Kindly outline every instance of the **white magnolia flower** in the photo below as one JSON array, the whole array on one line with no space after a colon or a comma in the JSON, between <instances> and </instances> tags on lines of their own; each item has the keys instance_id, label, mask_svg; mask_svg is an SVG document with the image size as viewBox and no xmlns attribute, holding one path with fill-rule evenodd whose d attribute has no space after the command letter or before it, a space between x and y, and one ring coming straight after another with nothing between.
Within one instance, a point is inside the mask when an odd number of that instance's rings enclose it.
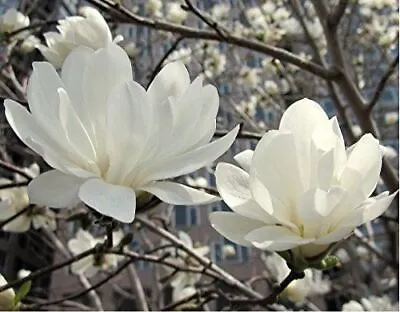
<instances>
[{"instance_id":1,"label":"white magnolia flower","mask_svg":"<svg viewBox=\"0 0 400 312\"><path fill-rule=\"evenodd\" d=\"M229 5L224 3L219 3L221 4L216 4L212 7L211 11L211 15L214 20L219 21L223 21L228 19L230 10L230 6Z\"/></svg>"},{"instance_id":2,"label":"white magnolia flower","mask_svg":"<svg viewBox=\"0 0 400 312\"><path fill-rule=\"evenodd\" d=\"M359 302L352 300L342 306L342 311L398 311L398 304L392 304L390 298L387 296L379 297L371 296L367 298L362 298Z\"/></svg>"},{"instance_id":3,"label":"white magnolia flower","mask_svg":"<svg viewBox=\"0 0 400 312\"><path fill-rule=\"evenodd\" d=\"M293 262L297 259L324 256L332 244L349 236L358 226L374 219L382 214L389 206L397 192L389 196L387 191L375 197L370 197L377 184L382 163L382 156L378 141L370 134L366 134L355 144L346 150L341 132L336 117L329 119L318 103L307 99L303 99L291 105L282 116L279 129L267 132L259 142L254 152L247 150L235 156L235 160L241 165L242 169L227 163L219 163L215 171L217 188L222 198L234 212L215 212L210 215L211 223L216 230L233 242L247 246L254 246L263 250L280 251L292 250Z\"/></svg>"},{"instance_id":4,"label":"white magnolia flower","mask_svg":"<svg viewBox=\"0 0 400 312\"><path fill-rule=\"evenodd\" d=\"M29 53L33 51L39 44L40 46L40 41L37 37L33 35L29 35L26 39L24 39L20 46L20 50L24 53Z\"/></svg>"},{"instance_id":5,"label":"white magnolia flower","mask_svg":"<svg viewBox=\"0 0 400 312\"><path fill-rule=\"evenodd\" d=\"M0 310L3 311L11 311L14 305L15 292L12 287L0 292ZM4 286L8 283L2 274L0 274L0 287Z\"/></svg>"},{"instance_id":6,"label":"white magnolia flower","mask_svg":"<svg viewBox=\"0 0 400 312\"><path fill-rule=\"evenodd\" d=\"M12 100L5 100L7 120L22 141L44 158L47 163L55 169L42 174L31 182L28 188L31 202L56 208L73 206L81 201L104 215L112 217L122 222L133 222L136 206L136 197L145 192L151 193L167 203L180 205L208 203L219 199L215 196L175 183L164 180L187 174L209 164L224 153L234 141L238 131L238 126L224 137L209 143L214 133L219 102L218 94L214 86L208 85L203 86L203 78L199 77L192 82L184 65L180 62L170 63L161 70L147 90L133 80L130 60L122 48L112 43L106 48L95 51L86 47L77 48L67 58L62 68L60 78L53 66L46 62L33 62L33 72L28 83L27 94L30 112Z\"/></svg>"},{"instance_id":7,"label":"white magnolia flower","mask_svg":"<svg viewBox=\"0 0 400 312\"><path fill-rule=\"evenodd\" d=\"M116 267L119 261L123 260L123 256L118 255L114 254L104 254L99 258L94 255L90 255L75 262L71 264L71 272L77 275L83 274L88 278L92 277L97 274L101 270L107 270L112 269ZM103 243L106 238L95 238L88 232L84 230L79 229L74 238L68 241L68 247L74 256L75 255L80 254L94 247L99 243ZM118 245L123 237L122 231L114 231L113 234L113 245L116 246Z\"/></svg>"},{"instance_id":8,"label":"white magnolia flower","mask_svg":"<svg viewBox=\"0 0 400 312\"><path fill-rule=\"evenodd\" d=\"M17 275L19 279L25 278L25 277L29 276L32 272L30 270L22 269L18 271Z\"/></svg>"},{"instance_id":9,"label":"white magnolia flower","mask_svg":"<svg viewBox=\"0 0 400 312\"><path fill-rule=\"evenodd\" d=\"M180 271L175 273L170 283L171 287L178 289L182 289L188 287L193 287L201 278L201 274L197 273ZM176 265L181 266L197 266L200 264L192 257L191 257L185 252L179 249L172 247L163 249L170 252L171 256L167 258L168 260ZM194 252L200 256L204 256L208 254L210 250L208 246L193 247L193 242L191 238L187 233L180 231L178 234L179 238L186 247L191 248ZM173 269L167 267L167 271L171 274L173 271ZM167 242L163 242L163 245L170 244Z\"/></svg>"},{"instance_id":10,"label":"white magnolia flower","mask_svg":"<svg viewBox=\"0 0 400 312\"><path fill-rule=\"evenodd\" d=\"M276 82L272 80L266 80L264 83L264 87L267 93L273 96L273 95L277 95L279 92L279 88Z\"/></svg>"},{"instance_id":11,"label":"white magnolia flower","mask_svg":"<svg viewBox=\"0 0 400 312\"><path fill-rule=\"evenodd\" d=\"M322 271L311 269L304 270L305 276L303 279L298 279L291 282L285 289L281 295L285 297L289 300L297 304L302 304L307 297L319 294L324 294L330 291L331 285L330 280L322 278ZM277 283L281 283L286 278L290 272L290 270L283 258L276 253L269 254L269 256L262 252L261 257L269 272L276 281Z\"/></svg>"},{"instance_id":12,"label":"white magnolia flower","mask_svg":"<svg viewBox=\"0 0 400 312\"><path fill-rule=\"evenodd\" d=\"M160 17L162 16L162 12L161 12L163 5L162 1L160 0L148 0L145 7L147 14L151 16Z\"/></svg>"},{"instance_id":13,"label":"white magnolia flower","mask_svg":"<svg viewBox=\"0 0 400 312\"><path fill-rule=\"evenodd\" d=\"M30 20L28 16L26 16L14 8L10 8L1 16L0 17L0 31L6 33L10 33L18 30L25 27L29 26L30 22ZM16 39L23 39L27 36L28 32L24 31L23 31L16 35L15 36Z\"/></svg>"},{"instance_id":14,"label":"white magnolia flower","mask_svg":"<svg viewBox=\"0 0 400 312\"><path fill-rule=\"evenodd\" d=\"M29 212L24 213L8 223L2 228L4 231L15 232L24 232L29 230L32 224L35 229L46 227L54 231L56 227L55 215L53 211L45 207L33 207ZM20 187L7 188L0 190L0 220L4 221L17 214L27 207L28 207L29 203L28 189L25 185ZM39 166L35 163L28 168L24 168L24 171L32 177L38 176L40 172ZM2 178L0 181L0 185L5 185L16 182L26 182L25 178L17 174L14 181Z\"/></svg>"},{"instance_id":15,"label":"white magnolia flower","mask_svg":"<svg viewBox=\"0 0 400 312\"><path fill-rule=\"evenodd\" d=\"M181 7L181 3L179 2L172 2L167 4L167 9L166 18L171 21L175 23L179 24L186 20L186 19L188 16L188 12L182 9Z\"/></svg>"},{"instance_id":16,"label":"white magnolia flower","mask_svg":"<svg viewBox=\"0 0 400 312\"><path fill-rule=\"evenodd\" d=\"M380 145L381 151L384 157L385 157L389 159L396 159L398 157L398 153L397 152L392 146L388 146Z\"/></svg>"},{"instance_id":17,"label":"white magnolia flower","mask_svg":"<svg viewBox=\"0 0 400 312\"><path fill-rule=\"evenodd\" d=\"M386 113L384 116L385 123L388 125L392 125L398 122L399 118L399 113L397 112L388 112L390 113Z\"/></svg>"},{"instance_id":18,"label":"white magnolia flower","mask_svg":"<svg viewBox=\"0 0 400 312\"><path fill-rule=\"evenodd\" d=\"M130 58L134 58L135 57L137 52L136 45L133 41L130 41L130 42L124 45L123 48L127 54Z\"/></svg>"},{"instance_id":19,"label":"white magnolia flower","mask_svg":"<svg viewBox=\"0 0 400 312\"><path fill-rule=\"evenodd\" d=\"M113 41L111 32L106 21L99 11L93 8L86 7L81 11L85 16L73 16L58 21L59 25L57 26L58 32L48 32L44 34L47 46L43 45L39 45L38 48L46 59L56 67L61 67L65 59L72 50L80 45L94 49L105 48ZM116 42L121 40L122 36L118 36L113 40Z\"/></svg>"}]
</instances>

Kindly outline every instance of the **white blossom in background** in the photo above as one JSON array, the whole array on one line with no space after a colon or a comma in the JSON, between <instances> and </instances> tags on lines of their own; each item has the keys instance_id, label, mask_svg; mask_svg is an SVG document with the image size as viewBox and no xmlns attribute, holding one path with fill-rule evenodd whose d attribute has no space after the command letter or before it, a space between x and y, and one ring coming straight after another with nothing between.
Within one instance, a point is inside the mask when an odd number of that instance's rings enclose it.
<instances>
[{"instance_id":1,"label":"white blossom in background","mask_svg":"<svg viewBox=\"0 0 400 312\"><path fill-rule=\"evenodd\" d=\"M136 45L133 41L131 41L124 45L123 44L123 48L127 54L130 58L134 58L135 57L137 52Z\"/></svg>"},{"instance_id":2,"label":"white blossom in background","mask_svg":"<svg viewBox=\"0 0 400 312\"><path fill-rule=\"evenodd\" d=\"M2 228L4 231L15 232L24 232L29 230L32 224L33 228L36 229L47 227L51 230L56 230L55 213L46 207L34 207L29 211L24 213L8 223ZM4 221L17 214L27 207L28 207L29 203L28 189L27 186L8 188L0 190L0 220ZM39 175L40 169L38 165L35 163L28 168L24 168L25 173L29 174L31 177L35 177ZM26 182L27 179L17 174L15 177L15 181L9 180L4 178L0 179L0 185L5 185L16 182Z\"/></svg>"},{"instance_id":3,"label":"white blossom in background","mask_svg":"<svg viewBox=\"0 0 400 312\"><path fill-rule=\"evenodd\" d=\"M366 298L362 298L359 302L352 300L342 306L342 311L398 311L399 307L398 301L396 304L392 304L390 298L387 296L379 297L371 296Z\"/></svg>"},{"instance_id":4,"label":"white blossom in background","mask_svg":"<svg viewBox=\"0 0 400 312\"><path fill-rule=\"evenodd\" d=\"M169 2L171 3L167 3L166 12L166 18L174 23L180 24L186 20L188 16L188 12L182 9L181 6L182 2Z\"/></svg>"},{"instance_id":5,"label":"white blossom in background","mask_svg":"<svg viewBox=\"0 0 400 312\"><path fill-rule=\"evenodd\" d=\"M264 88L267 93L272 96L274 96L280 93L279 87L278 86L276 82L272 80L265 80L264 84Z\"/></svg>"},{"instance_id":6,"label":"white blossom in background","mask_svg":"<svg viewBox=\"0 0 400 312\"><path fill-rule=\"evenodd\" d=\"M0 310L5 311L11 311L14 305L15 292L13 288L8 288L0 293ZM0 275L0 287L7 285L8 283L7 281L1 273Z\"/></svg>"},{"instance_id":7,"label":"white blossom in background","mask_svg":"<svg viewBox=\"0 0 400 312\"><path fill-rule=\"evenodd\" d=\"M28 276L32 273L30 270L22 269L20 270L19 270L17 274L19 280L20 279L24 278Z\"/></svg>"},{"instance_id":8,"label":"white blossom in background","mask_svg":"<svg viewBox=\"0 0 400 312\"><path fill-rule=\"evenodd\" d=\"M116 268L119 261L123 260L123 256L114 254L103 254L99 259L94 255L90 255L79 260L71 264L71 273L78 275L82 274L89 278L93 277L95 275L101 270L105 271ZM94 247L100 243L104 243L106 237L98 238L94 238L89 232L82 229L79 229L74 238L68 241L68 248L73 255L78 255ZM115 231L113 234L113 245L117 246L123 237L122 231Z\"/></svg>"},{"instance_id":9,"label":"white blossom in background","mask_svg":"<svg viewBox=\"0 0 400 312\"><path fill-rule=\"evenodd\" d=\"M209 184L206 178L202 177L197 177L193 179L192 177L188 176L186 176L185 179L187 184L191 186L194 186L201 187L205 188L209 186Z\"/></svg>"},{"instance_id":10,"label":"white blossom in background","mask_svg":"<svg viewBox=\"0 0 400 312\"><path fill-rule=\"evenodd\" d=\"M238 126L223 137L210 143L214 133L219 100L216 88L210 85L204 85L201 75L192 82L184 65L180 62L169 63L159 72L147 90L133 80L130 60L124 50L115 44L110 44L105 48L94 51L87 47L76 48L67 58L62 68L60 77L53 66L46 62L33 62L33 72L29 80L27 96L30 112L13 100L5 100L7 120L18 136L25 144L42 156L47 163L55 169L42 174L29 184L29 196L32 203L58 208L74 206L81 201L102 214L123 222L132 222L135 216L136 198L145 192L153 194L165 202L178 205L194 205L214 202L219 198L183 185L166 180L190 173L210 164L227 150L233 142L239 130Z\"/></svg>"},{"instance_id":11,"label":"white blossom in background","mask_svg":"<svg viewBox=\"0 0 400 312\"><path fill-rule=\"evenodd\" d=\"M0 32L7 33L11 33L16 31L22 28L29 26L30 22L30 21L29 17L18 11L14 8L9 8L4 14L0 16ZM30 32L25 31L23 31L15 35L15 39L24 39L29 33Z\"/></svg>"},{"instance_id":12,"label":"white blossom in background","mask_svg":"<svg viewBox=\"0 0 400 312\"><path fill-rule=\"evenodd\" d=\"M246 114L250 117L254 117L256 113L256 111L259 101L259 97L256 95L250 95L249 99L247 100L243 100L237 105L236 106L238 110L239 111Z\"/></svg>"},{"instance_id":13,"label":"white blossom in background","mask_svg":"<svg viewBox=\"0 0 400 312\"><path fill-rule=\"evenodd\" d=\"M201 274L197 273L189 272L179 271L174 274L170 284L173 289L173 295L174 301L180 300L177 298L187 297L181 295L180 292L182 289L189 288L185 290L193 292L192 287L193 289L195 285L201 278ZM162 250L165 252L170 251L168 252L172 255L166 259L176 265L181 266L197 266L200 264L192 257L191 257L185 252L179 249L172 247L168 247ZM210 250L208 246L193 247L193 242L191 238L186 232L180 231L178 234L178 236L181 241L186 247L191 248L194 252L200 256L206 256ZM173 268L165 268L170 275L173 271ZM168 245L168 242L163 242L162 245Z\"/></svg>"},{"instance_id":14,"label":"white blossom in background","mask_svg":"<svg viewBox=\"0 0 400 312\"><path fill-rule=\"evenodd\" d=\"M281 295L291 301L297 304L302 304L306 298L311 296L325 294L329 292L331 288L331 282L327 279L323 279L322 275L322 271L311 269L304 270L305 276L303 279L298 279L291 282L285 289ZM261 258L272 277L277 283L281 283L287 276L290 272L290 270L283 258L276 253L272 253L268 255L262 252Z\"/></svg>"},{"instance_id":15,"label":"white blossom in background","mask_svg":"<svg viewBox=\"0 0 400 312\"><path fill-rule=\"evenodd\" d=\"M260 83L261 79L260 75L262 71L258 68L253 68L245 66L246 67L242 67L239 73L239 76L238 83L242 85L247 85L254 88L255 87Z\"/></svg>"},{"instance_id":16,"label":"white blossom in background","mask_svg":"<svg viewBox=\"0 0 400 312\"><path fill-rule=\"evenodd\" d=\"M389 112L384 115L384 120L387 125L392 125L397 123L399 119L399 113L397 112Z\"/></svg>"},{"instance_id":17,"label":"white blossom in background","mask_svg":"<svg viewBox=\"0 0 400 312\"><path fill-rule=\"evenodd\" d=\"M222 247L222 254L224 258L232 257L236 255L236 250L234 246L230 244L227 244Z\"/></svg>"},{"instance_id":18,"label":"white blossom in background","mask_svg":"<svg viewBox=\"0 0 400 312\"><path fill-rule=\"evenodd\" d=\"M40 39L33 35L29 35L26 39L23 40L19 48L24 53L29 53L33 51L39 44L40 46Z\"/></svg>"},{"instance_id":19,"label":"white blossom in background","mask_svg":"<svg viewBox=\"0 0 400 312\"><path fill-rule=\"evenodd\" d=\"M291 105L284 113L280 122L279 130L268 131L259 142L254 152L247 150L236 155L235 159L243 169L227 163L219 163L215 171L217 188L222 198L234 212L215 212L210 215L211 224L219 233L237 244L256 247L260 249L280 252L284 256L289 250L294 265L310 258L318 259L324 257L334 243L348 237L359 226L380 216L388 207L397 193L384 192L374 197L370 197L377 184L382 164L382 155L378 141L370 134L364 134L358 142L346 150L341 132L336 117L329 119L319 104L308 99L303 99Z\"/></svg>"},{"instance_id":20,"label":"white blossom in background","mask_svg":"<svg viewBox=\"0 0 400 312\"><path fill-rule=\"evenodd\" d=\"M398 157L398 153L392 146L388 146L380 145L381 151L383 155L383 157L385 157L389 159L396 159Z\"/></svg>"},{"instance_id":21,"label":"white blossom in background","mask_svg":"<svg viewBox=\"0 0 400 312\"><path fill-rule=\"evenodd\" d=\"M84 16L73 16L58 21L57 30L60 32L48 32L44 34L46 45L39 45L38 48L45 58L56 67L61 67L65 59L74 48L81 46L88 47L94 49L104 48L113 42L112 35L107 23L102 15L96 9L89 7L84 7L81 11ZM117 42L122 40L122 36L117 36L113 41Z\"/></svg>"},{"instance_id":22,"label":"white blossom in background","mask_svg":"<svg viewBox=\"0 0 400 312\"><path fill-rule=\"evenodd\" d=\"M211 16L215 21L219 22L223 21L222 22L227 20L229 16L230 10L231 9L229 5L224 3L219 3L221 4L215 4L211 9Z\"/></svg>"},{"instance_id":23,"label":"white blossom in background","mask_svg":"<svg viewBox=\"0 0 400 312\"><path fill-rule=\"evenodd\" d=\"M361 136L363 132L362 131L361 127L360 126L356 124L356 125L351 126L351 130L353 134L356 138Z\"/></svg>"},{"instance_id":24,"label":"white blossom in background","mask_svg":"<svg viewBox=\"0 0 400 312\"><path fill-rule=\"evenodd\" d=\"M217 76L221 74L225 71L226 63L226 58L225 54L221 53L220 50L213 46L209 46L206 50L205 54L206 54L204 62L204 67L205 71L204 73L206 77L211 78Z\"/></svg>"},{"instance_id":25,"label":"white blossom in background","mask_svg":"<svg viewBox=\"0 0 400 312\"><path fill-rule=\"evenodd\" d=\"M145 7L146 11L149 16L160 17L162 17L162 10L163 4L162 0L148 0L147 2L146 0L146 5Z\"/></svg>"},{"instance_id":26,"label":"white blossom in background","mask_svg":"<svg viewBox=\"0 0 400 312\"><path fill-rule=\"evenodd\" d=\"M192 54L192 49L189 47L183 47L179 49L172 52L166 60L165 62L167 63L176 61L180 61L187 65L191 62Z\"/></svg>"}]
</instances>

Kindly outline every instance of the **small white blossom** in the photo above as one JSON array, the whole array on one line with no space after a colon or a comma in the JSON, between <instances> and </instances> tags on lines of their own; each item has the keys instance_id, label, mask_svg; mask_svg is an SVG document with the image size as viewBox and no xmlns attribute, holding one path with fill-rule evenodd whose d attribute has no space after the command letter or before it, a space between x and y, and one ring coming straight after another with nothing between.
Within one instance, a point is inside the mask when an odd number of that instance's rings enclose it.
<instances>
[{"instance_id":1,"label":"small white blossom","mask_svg":"<svg viewBox=\"0 0 400 312\"><path fill-rule=\"evenodd\" d=\"M330 291L331 287L330 280L322 278L322 272L314 269L306 269L304 272L306 276L302 279L298 279L291 282L285 289L282 294L285 297L289 300L297 304L302 304L307 297L319 294L324 294ZM285 261L282 257L275 253L267 255L262 252L261 258L272 276L278 283L281 283L287 276L290 272L290 270Z\"/></svg>"},{"instance_id":2,"label":"small white blossom","mask_svg":"<svg viewBox=\"0 0 400 312\"><path fill-rule=\"evenodd\" d=\"M163 4L161 0L148 0L145 7L148 15L157 17L161 17L162 15L162 11Z\"/></svg>"},{"instance_id":3,"label":"small white blossom","mask_svg":"<svg viewBox=\"0 0 400 312\"><path fill-rule=\"evenodd\" d=\"M384 120L387 125L392 125L397 123L399 119L399 113L397 112L389 112L384 115Z\"/></svg>"},{"instance_id":4,"label":"small white blossom","mask_svg":"<svg viewBox=\"0 0 400 312\"><path fill-rule=\"evenodd\" d=\"M276 82L272 80L266 80L264 83L264 87L267 93L273 96L278 94L279 92L279 88Z\"/></svg>"},{"instance_id":5,"label":"small white blossom","mask_svg":"<svg viewBox=\"0 0 400 312\"><path fill-rule=\"evenodd\" d=\"M360 137L362 134L363 133L361 128L360 126L356 124L356 125L351 126L352 133L353 133L355 137Z\"/></svg>"},{"instance_id":6,"label":"small white blossom","mask_svg":"<svg viewBox=\"0 0 400 312\"><path fill-rule=\"evenodd\" d=\"M108 254L96 255L90 255L79 260L71 264L71 273L78 275L82 274L89 278L94 276L101 270L105 271L116 267L119 261L123 260L123 256L114 254ZM74 238L68 241L68 248L73 255L77 255L95 247L99 243L104 243L106 237L99 238L95 238L87 231L79 229ZM117 246L123 237L123 231L115 231L113 234L113 245Z\"/></svg>"},{"instance_id":7,"label":"small white blossom","mask_svg":"<svg viewBox=\"0 0 400 312\"><path fill-rule=\"evenodd\" d=\"M29 53L31 52L40 45L40 41L37 37L33 35L29 35L26 39L23 40L20 46L20 50L24 53Z\"/></svg>"},{"instance_id":8,"label":"small white blossom","mask_svg":"<svg viewBox=\"0 0 400 312\"><path fill-rule=\"evenodd\" d=\"M168 63L157 75L147 90L133 80L130 59L122 48L113 43L104 48L95 51L86 47L78 47L67 58L62 68L60 77L53 66L46 62L33 62L33 72L29 80L27 96L30 112L15 101L5 100L7 120L21 140L44 158L54 170L43 173L29 184L29 196L32 203L58 208L70 207L83 202L100 213L123 222L132 222L135 216L136 198L145 192L153 194L165 202L180 205L195 205L217 201L218 197L167 180L193 172L209 164L223 154L233 142L239 130L238 126L223 137L210 143L215 131L215 121L219 105L219 98L216 88L210 85L203 86L203 76L199 77L192 82L184 65L180 62Z\"/></svg>"},{"instance_id":9,"label":"small white blossom","mask_svg":"<svg viewBox=\"0 0 400 312\"><path fill-rule=\"evenodd\" d=\"M398 157L398 153L397 152L392 146L388 146L380 145L381 150L383 154L383 157L385 157L389 159L396 159Z\"/></svg>"},{"instance_id":10,"label":"small white blossom","mask_svg":"<svg viewBox=\"0 0 400 312\"><path fill-rule=\"evenodd\" d=\"M378 141L370 134L363 135L359 141L347 150L336 118L329 119L318 103L308 99L301 99L290 106L283 115L278 130L268 131L259 142L255 151L247 150L235 156L235 160L241 165L242 169L227 163L218 163L215 173L217 189L222 198L234 212L215 212L210 215L211 224L218 232L235 243L246 246L254 246L262 250L279 251L291 250L292 261L308 259L312 257L324 256L332 244L349 236L359 226L380 216L390 205L397 192L390 195L387 191L374 197L370 197L378 182L382 164L382 156Z\"/></svg>"},{"instance_id":11,"label":"small white blossom","mask_svg":"<svg viewBox=\"0 0 400 312\"><path fill-rule=\"evenodd\" d=\"M56 67L61 67L65 59L72 50L78 46L82 46L94 49L105 48L113 41L111 32L103 16L94 8L85 7L82 11L85 16L73 16L58 21L59 25L57 26L58 32L48 32L44 34L47 46L43 45L39 45L38 48L46 59ZM121 37L117 36L114 41L120 41Z\"/></svg>"},{"instance_id":12,"label":"small white blossom","mask_svg":"<svg viewBox=\"0 0 400 312\"><path fill-rule=\"evenodd\" d=\"M167 63L175 61L181 61L186 65L190 63L192 55L192 51L190 47L184 47L177 50L176 50L172 53L170 55L167 59L166 62Z\"/></svg>"},{"instance_id":13,"label":"small white blossom","mask_svg":"<svg viewBox=\"0 0 400 312\"><path fill-rule=\"evenodd\" d=\"M179 2L172 2L167 4L167 11L166 18L171 21L175 23L179 24L186 20L186 19L188 16L188 12L182 9L181 7L181 3Z\"/></svg>"},{"instance_id":14,"label":"small white blossom","mask_svg":"<svg viewBox=\"0 0 400 312\"><path fill-rule=\"evenodd\" d=\"M230 10L230 6L229 5L224 3L219 3L221 4L216 4L212 7L211 11L211 15L214 20L219 21L217 22L223 21L228 19Z\"/></svg>"},{"instance_id":15,"label":"small white blossom","mask_svg":"<svg viewBox=\"0 0 400 312\"><path fill-rule=\"evenodd\" d=\"M238 79L239 84L245 85L249 85L251 87L255 87L259 84L261 79L260 75L261 71L259 68L244 67L240 69L239 77L239 81Z\"/></svg>"},{"instance_id":16,"label":"small white blossom","mask_svg":"<svg viewBox=\"0 0 400 312\"><path fill-rule=\"evenodd\" d=\"M231 257L235 256L236 254L236 250L234 246L230 244L229 244L222 246L222 253L224 258Z\"/></svg>"},{"instance_id":17,"label":"small white blossom","mask_svg":"<svg viewBox=\"0 0 400 312\"><path fill-rule=\"evenodd\" d=\"M14 8L10 8L1 16L0 17L0 31L4 33L9 33L14 32L22 28L29 26L30 22L30 20L28 16L26 16ZM16 35L15 36L16 39L23 39L28 35L28 31L23 31Z\"/></svg>"},{"instance_id":18,"label":"small white blossom","mask_svg":"<svg viewBox=\"0 0 400 312\"><path fill-rule=\"evenodd\" d=\"M359 302L352 300L342 306L342 311L398 311L398 301L396 304L392 304L390 298L387 296L379 297L371 296L367 298L362 298Z\"/></svg>"},{"instance_id":19,"label":"small white blossom","mask_svg":"<svg viewBox=\"0 0 400 312\"><path fill-rule=\"evenodd\" d=\"M130 58L134 58L135 57L137 52L136 48L136 44L132 41L130 41L130 42L124 45L123 44L123 48L127 54Z\"/></svg>"},{"instance_id":20,"label":"small white blossom","mask_svg":"<svg viewBox=\"0 0 400 312\"><path fill-rule=\"evenodd\" d=\"M0 292L0 310L3 311L11 311L14 305L15 292L12 287ZM0 274L0 287L7 285L8 283L2 274Z\"/></svg>"},{"instance_id":21,"label":"small white blossom","mask_svg":"<svg viewBox=\"0 0 400 312\"><path fill-rule=\"evenodd\" d=\"M30 270L22 269L18 271L17 275L19 279L25 278L26 277L30 275L31 273L31 271Z\"/></svg>"},{"instance_id":22,"label":"small white blossom","mask_svg":"<svg viewBox=\"0 0 400 312\"><path fill-rule=\"evenodd\" d=\"M226 65L226 56L219 51L220 50L214 47L211 47L207 49L206 54L206 58L204 62L205 73L204 73L206 77L212 77L217 76L223 73L225 69Z\"/></svg>"},{"instance_id":23,"label":"small white blossom","mask_svg":"<svg viewBox=\"0 0 400 312\"><path fill-rule=\"evenodd\" d=\"M9 222L3 227L3 231L16 232L24 232L30 230L31 224L36 229L47 227L51 230L55 230L56 226L55 215L53 211L45 207L35 207ZM1 200L0 205L0 220L5 220L19 213L29 205L28 189L25 185L20 187L7 188L0 191L0 196ZM23 170L32 177L39 176L40 167L35 163ZM0 180L0 185L6 185L14 182L4 178ZM15 179L16 182L26 182L25 178L16 174Z\"/></svg>"}]
</instances>

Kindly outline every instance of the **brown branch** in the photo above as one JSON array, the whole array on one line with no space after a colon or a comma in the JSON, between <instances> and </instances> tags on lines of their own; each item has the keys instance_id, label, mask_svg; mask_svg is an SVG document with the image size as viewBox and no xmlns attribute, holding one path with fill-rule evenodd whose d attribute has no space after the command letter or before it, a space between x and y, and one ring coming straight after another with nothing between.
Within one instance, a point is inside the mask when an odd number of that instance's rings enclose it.
<instances>
[{"instance_id":1,"label":"brown branch","mask_svg":"<svg viewBox=\"0 0 400 312\"><path fill-rule=\"evenodd\" d=\"M383 91L385 88L387 82L394 73L399 63L399 54L397 54L397 55L391 63L388 68L386 72L381 78L377 86L373 96L366 109L369 112L371 112L381 96Z\"/></svg>"},{"instance_id":2,"label":"brown branch","mask_svg":"<svg viewBox=\"0 0 400 312\"><path fill-rule=\"evenodd\" d=\"M345 13L347 7L350 1L348 0L340 0L339 4L337 6L333 12L328 16L328 24L331 30L332 29L336 29Z\"/></svg>"},{"instance_id":3,"label":"brown branch","mask_svg":"<svg viewBox=\"0 0 400 312\"><path fill-rule=\"evenodd\" d=\"M10 188L23 187L28 185L29 183L29 181L25 181L23 182L19 182L11 183L0 185L0 190L8 189Z\"/></svg>"},{"instance_id":4,"label":"brown branch","mask_svg":"<svg viewBox=\"0 0 400 312\"><path fill-rule=\"evenodd\" d=\"M115 5L115 3L109 0L88 0L88 2L103 10L116 13L120 23L131 23L144 26L153 29L179 34L184 37L195 39L201 39L213 41L223 42L248 49L268 55L294 65L302 69L313 73L318 76L329 80L338 78L338 72L333 69L327 69L312 62L309 62L294 54L286 50L269 45L253 40L230 34L228 34L223 37L213 31L202 30L182 25L174 24L163 21L146 18L133 13L128 9L121 5Z\"/></svg>"},{"instance_id":5,"label":"brown branch","mask_svg":"<svg viewBox=\"0 0 400 312\"><path fill-rule=\"evenodd\" d=\"M33 179L33 177L32 177L23 170L13 165L2 160L0 160L0 168L2 168L10 172L16 173L24 177L29 181Z\"/></svg>"},{"instance_id":6,"label":"brown branch","mask_svg":"<svg viewBox=\"0 0 400 312\"><path fill-rule=\"evenodd\" d=\"M33 208L33 205L28 205L28 206L24 208L17 213L10 217L0 222L0 229L4 231L3 228L6 225L16 219L20 216L26 213L31 209Z\"/></svg>"}]
</instances>

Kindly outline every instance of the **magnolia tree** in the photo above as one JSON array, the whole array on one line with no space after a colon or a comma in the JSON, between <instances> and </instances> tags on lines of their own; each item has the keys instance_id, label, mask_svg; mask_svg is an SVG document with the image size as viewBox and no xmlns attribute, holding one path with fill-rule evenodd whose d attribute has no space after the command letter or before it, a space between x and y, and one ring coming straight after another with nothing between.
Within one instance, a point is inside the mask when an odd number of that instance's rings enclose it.
<instances>
[{"instance_id":1,"label":"magnolia tree","mask_svg":"<svg viewBox=\"0 0 400 312\"><path fill-rule=\"evenodd\" d=\"M135 302L135 309L151 310L225 309L316 310L333 307L324 299L335 296L340 299L334 308L346 311L393 310L398 308L398 222L397 201L398 183L396 146L385 145L389 139L397 142L398 104L396 97L391 109L384 109L380 103L388 86L397 85L398 49L398 2L393 0L325 1L280 0L223 2L160 1L63 0L46 6L34 1L21 1L20 6L6 9L0 19L2 38L0 88L4 103L5 119L1 150L0 220L3 233L37 231L54 250L55 260L32 271L23 268L17 273L0 275L0 307L4 310L67 309L102 310L110 306L110 299L99 289L108 283ZM252 248L265 267L243 279L230 270L211 261L210 249L205 240L197 244L187 232L175 230L171 218L175 205L203 206L211 203L228 208L208 214L208 223L228 242L221 251L226 258L235 254L235 244ZM34 291L36 281L65 269L82 285L69 296L54 290L45 300ZM151 263L154 277L145 288L136 263ZM129 291L123 290L112 279L125 273L130 279ZM205 173L215 176L215 188ZM80 297L89 297L84 305ZM235 154L227 153L232 146Z\"/></svg>"}]
</instances>

